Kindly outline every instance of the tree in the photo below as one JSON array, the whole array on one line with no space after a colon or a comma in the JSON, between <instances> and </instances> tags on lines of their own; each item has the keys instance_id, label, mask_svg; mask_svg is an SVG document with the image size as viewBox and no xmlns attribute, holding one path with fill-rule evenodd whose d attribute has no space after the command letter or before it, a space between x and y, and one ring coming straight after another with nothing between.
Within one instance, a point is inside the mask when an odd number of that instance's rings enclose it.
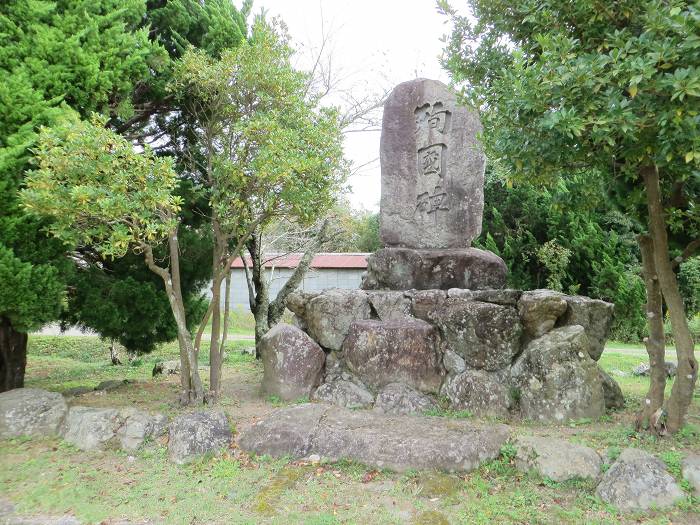
<instances>
[{"instance_id":1,"label":"tree","mask_svg":"<svg viewBox=\"0 0 700 525\"><path fill-rule=\"evenodd\" d=\"M663 417L656 418L657 431L676 431L683 426L697 377L697 363L671 256L669 228L675 237L690 242L697 238L699 217L693 204L698 196L697 168L700 164L700 124L696 108L700 89L700 47L697 36L700 29L700 10L690 2L661 0L605 2L547 0L493 1L471 0L470 5L477 22L460 15L443 0L439 4L456 25L447 45L444 62L455 82L462 84L468 99L482 110L486 150L510 169L514 178L546 181L570 172L599 172L614 186L621 187L626 211L634 216L646 204L644 239L650 238L650 274L658 283L671 320L678 356L678 374L664 407L653 406L657 400L646 398L642 420L662 408ZM647 346L651 359L654 333L651 329ZM647 287L648 305L653 303L653 290ZM663 313L659 309L646 315L658 318Z\"/></svg>"},{"instance_id":2,"label":"tree","mask_svg":"<svg viewBox=\"0 0 700 525\"><path fill-rule=\"evenodd\" d=\"M212 260L212 296L210 309L200 325L196 346L207 322L211 318L210 361L210 399L215 401L219 395L223 352L221 341L221 286L230 271L231 264L257 229L272 220L291 219L304 223L312 222L330 204L342 178L342 146L337 113L333 110L319 107L317 99L308 90L305 75L292 67L290 60L292 52L285 39L260 17L253 29L250 40L231 50L224 51L218 60L192 48L185 53L176 72L173 89L197 123L198 142L190 151L190 172L196 174L209 198L214 246Z\"/></svg>"},{"instance_id":3,"label":"tree","mask_svg":"<svg viewBox=\"0 0 700 525\"><path fill-rule=\"evenodd\" d=\"M600 198L605 181L591 173L569 175L546 187L526 181L512 181L496 161L487 164L484 192L484 229L474 245L494 252L503 258L508 268L508 285L518 289L535 289L550 285L551 274L542 260L542 247L553 240L559 248L569 251L570 255L559 276L563 290L569 293L585 295L615 303L615 310L611 336L619 341L640 342L645 334L646 319L643 313L644 296L644 283L639 274L641 262L636 237L639 230L639 224L614 210L606 199Z\"/></svg>"},{"instance_id":4,"label":"tree","mask_svg":"<svg viewBox=\"0 0 700 525\"><path fill-rule=\"evenodd\" d=\"M164 56L162 49L150 42L146 30L137 30L145 15L145 2L137 0L119 1L114 0L34 2L11 0L0 5L0 33L4 36L0 52L0 73L4 81L0 84L0 279L3 284L0 294L0 391L23 386L27 332L57 318L63 306L65 282L71 275L72 266L61 243L46 237L43 231L47 221L25 214L19 204L17 195L35 143L39 126L52 124L65 117L71 107L83 115L98 112L128 115L131 107L130 99L136 85L158 69L158 58Z\"/></svg>"},{"instance_id":5,"label":"tree","mask_svg":"<svg viewBox=\"0 0 700 525\"><path fill-rule=\"evenodd\" d=\"M139 154L127 140L104 127L105 119L96 117L90 122L81 121L75 113L52 127L41 129L36 154L37 168L26 175L26 187L21 193L22 203L29 212L52 219L47 227L51 235L70 246L85 246L93 248L104 258L120 258L131 250L143 255L150 270L162 279L176 324L181 357L181 403L204 399L203 390L197 367L197 359L188 327L181 283L178 237L179 217L182 199L175 194L178 178L170 158L157 156L148 148ZM154 254L154 247L167 239L169 266L160 266Z\"/></svg>"}]
</instances>

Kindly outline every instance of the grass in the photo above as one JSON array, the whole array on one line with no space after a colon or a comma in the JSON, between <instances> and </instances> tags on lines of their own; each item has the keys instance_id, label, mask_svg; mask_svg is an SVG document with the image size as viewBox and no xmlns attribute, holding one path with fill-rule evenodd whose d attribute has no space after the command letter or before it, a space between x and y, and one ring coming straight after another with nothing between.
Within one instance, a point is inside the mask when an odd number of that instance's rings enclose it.
<instances>
[{"instance_id":1,"label":"grass","mask_svg":"<svg viewBox=\"0 0 700 525\"><path fill-rule=\"evenodd\" d=\"M165 442L157 441L131 455L119 451L83 452L55 438L0 440L0 494L15 503L18 513L74 514L85 523L98 523L112 519L149 520L167 524L214 523L255 524L425 523L524 524L700 523L700 502L690 497L669 511L622 515L595 498L593 483L578 481L559 483L515 470L513 445L505 445L499 458L466 475L409 472L401 474L382 471L347 461L311 465L301 462L248 456L233 448L220 457L205 457L192 464L180 467L167 462ZM31 336L27 385L63 392L75 386L93 386L106 379L130 379L136 382L109 392L87 394L75 399L76 404L103 406L133 405L174 415L182 411L174 402L177 396L177 376L150 377L155 361L177 358L177 345L163 345L131 365L111 366L108 345L95 337ZM634 432L631 423L647 386L647 378L614 375L614 370L628 372L641 361L638 356L606 351L600 364L618 380L629 401L626 409L595 420L583 420L560 426L545 427L527 423L511 423L515 433L535 433L587 444L613 459L628 445L647 449L661 458L679 481L681 457L690 451L700 452L700 427L691 424L675 436L662 439ZM262 397L257 390L262 371L259 361L237 352L251 342L232 340L227 351L222 407L236 423L248 422L283 404L279 399ZM472 417L467 413L438 411L434 417ZM700 400L695 396L691 413L700 415Z\"/></svg>"}]
</instances>

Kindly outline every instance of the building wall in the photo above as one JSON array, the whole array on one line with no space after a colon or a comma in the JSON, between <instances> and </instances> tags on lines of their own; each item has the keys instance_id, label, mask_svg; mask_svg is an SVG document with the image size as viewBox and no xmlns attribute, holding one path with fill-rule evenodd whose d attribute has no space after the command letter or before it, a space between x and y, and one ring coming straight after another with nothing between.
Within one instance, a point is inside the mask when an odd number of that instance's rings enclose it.
<instances>
[{"instance_id":1,"label":"building wall","mask_svg":"<svg viewBox=\"0 0 700 525\"><path fill-rule=\"evenodd\" d=\"M299 289L306 291L319 291L330 288L358 289L365 269L311 269L307 273ZM245 310L249 310L248 292L244 270L234 268L232 272L230 306L235 307L241 307ZM271 299L273 299L292 274L295 269L285 268L279 268L274 270L265 270L267 279L272 271L272 280L270 292ZM222 299L225 292L224 284L222 286Z\"/></svg>"}]
</instances>

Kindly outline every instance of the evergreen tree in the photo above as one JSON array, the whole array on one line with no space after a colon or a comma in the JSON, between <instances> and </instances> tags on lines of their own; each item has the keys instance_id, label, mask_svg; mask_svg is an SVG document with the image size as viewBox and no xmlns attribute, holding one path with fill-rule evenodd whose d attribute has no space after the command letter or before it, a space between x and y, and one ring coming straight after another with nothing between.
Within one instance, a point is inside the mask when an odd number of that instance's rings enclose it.
<instances>
[{"instance_id":1,"label":"evergreen tree","mask_svg":"<svg viewBox=\"0 0 700 525\"><path fill-rule=\"evenodd\" d=\"M66 257L66 246L46 237L43 232L46 222L27 216L20 207L17 195L30 160L39 125L52 125L72 108L84 116L94 112L127 116L132 110L131 98L136 87L149 78L158 62L168 55L151 42L145 29L139 29L146 12L143 0L58 0L54 2L11 0L0 4L0 32L3 42L0 55L0 163L0 391L22 386L26 361L27 332L57 318L64 303L64 285L71 272L71 263Z\"/></svg>"}]
</instances>

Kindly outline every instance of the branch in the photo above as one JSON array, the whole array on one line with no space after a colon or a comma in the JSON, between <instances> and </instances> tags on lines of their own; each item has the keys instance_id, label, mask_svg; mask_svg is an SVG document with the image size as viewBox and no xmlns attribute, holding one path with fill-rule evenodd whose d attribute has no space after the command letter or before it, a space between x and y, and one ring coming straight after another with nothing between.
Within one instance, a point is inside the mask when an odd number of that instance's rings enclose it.
<instances>
[{"instance_id":1,"label":"branch","mask_svg":"<svg viewBox=\"0 0 700 525\"><path fill-rule=\"evenodd\" d=\"M700 247L700 238L697 238L689 243L680 255L674 258L672 262L672 269L676 270L675 269L681 264L694 255L695 251L697 251Z\"/></svg>"},{"instance_id":2,"label":"branch","mask_svg":"<svg viewBox=\"0 0 700 525\"><path fill-rule=\"evenodd\" d=\"M270 304L268 314L268 322L270 326L276 324L281 317L286 306L286 300L289 294L296 290L303 279L309 268L314 257L322 245L326 242L329 228L330 221L327 217L324 221L313 244L304 254L298 265L291 276L286 282L275 298Z\"/></svg>"}]
</instances>

